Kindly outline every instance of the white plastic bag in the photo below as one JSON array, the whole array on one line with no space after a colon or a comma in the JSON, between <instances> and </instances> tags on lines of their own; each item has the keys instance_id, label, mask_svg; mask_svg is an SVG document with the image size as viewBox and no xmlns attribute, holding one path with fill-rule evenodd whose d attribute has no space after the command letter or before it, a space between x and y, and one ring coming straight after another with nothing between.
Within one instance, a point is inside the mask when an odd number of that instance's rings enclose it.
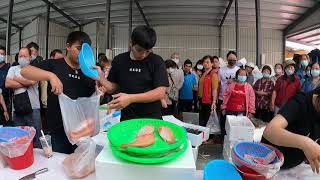
<instances>
[{"instance_id":1,"label":"white plastic bag","mask_svg":"<svg viewBox=\"0 0 320 180\"><path fill-rule=\"evenodd\" d=\"M90 138L82 138L77 144L78 146L74 153L70 154L63 162L64 168L69 177L76 178L81 178L87 176L92 173L95 169L95 155L96 145L92 139Z\"/></svg>"},{"instance_id":2,"label":"white plastic bag","mask_svg":"<svg viewBox=\"0 0 320 180\"><path fill-rule=\"evenodd\" d=\"M100 129L99 116L99 108L100 94L95 93L90 97L82 97L75 100L70 99L69 97L64 94L59 95L59 100L60 106L64 127L65 132L71 144L75 144L80 138L85 137L90 137L95 135L99 133Z\"/></svg>"},{"instance_id":3,"label":"white plastic bag","mask_svg":"<svg viewBox=\"0 0 320 180\"><path fill-rule=\"evenodd\" d=\"M91 137L99 133L100 129L99 116L99 103L101 94L95 93L90 97L83 97L73 100L63 94L59 95L59 100L62 116L65 132L71 144L77 144L77 148L74 153L70 154L63 162L65 171L69 177L76 178L81 178L86 176L92 173L95 169L95 153L96 145Z\"/></svg>"},{"instance_id":4,"label":"white plastic bag","mask_svg":"<svg viewBox=\"0 0 320 180\"><path fill-rule=\"evenodd\" d=\"M0 152L0 169L6 167L6 162L2 156L3 156Z\"/></svg>"},{"instance_id":5,"label":"white plastic bag","mask_svg":"<svg viewBox=\"0 0 320 180\"><path fill-rule=\"evenodd\" d=\"M210 128L210 134L216 134L220 133L221 129L220 128L220 124L219 119L217 115L216 110L213 111L215 112L212 112L207 123L206 127Z\"/></svg>"}]
</instances>

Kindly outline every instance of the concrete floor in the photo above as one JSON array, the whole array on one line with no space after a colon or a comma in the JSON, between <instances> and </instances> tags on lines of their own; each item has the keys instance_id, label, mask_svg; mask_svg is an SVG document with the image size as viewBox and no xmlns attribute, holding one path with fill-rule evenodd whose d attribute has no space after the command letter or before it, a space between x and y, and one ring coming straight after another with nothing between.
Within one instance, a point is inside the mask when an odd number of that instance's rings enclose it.
<instances>
[{"instance_id":1,"label":"concrete floor","mask_svg":"<svg viewBox=\"0 0 320 180\"><path fill-rule=\"evenodd\" d=\"M197 171L198 170L203 170L207 162L216 159L223 159L222 153L223 147L223 145L221 144L204 144L199 147L198 154L198 158L196 164Z\"/></svg>"}]
</instances>

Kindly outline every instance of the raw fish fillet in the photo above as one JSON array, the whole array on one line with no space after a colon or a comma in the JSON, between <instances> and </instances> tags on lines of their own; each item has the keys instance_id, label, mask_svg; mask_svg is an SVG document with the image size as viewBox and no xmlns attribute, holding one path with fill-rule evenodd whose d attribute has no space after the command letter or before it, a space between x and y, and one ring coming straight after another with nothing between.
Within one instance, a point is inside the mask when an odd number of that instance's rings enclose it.
<instances>
[{"instance_id":1,"label":"raw fish fillet","mask_svg":"<svg viewBox=\"0 0 320 180\"><path fill-rule=\"evenodd\" d=\"M167 127L163 126L160 126L158 129L159 134L163 140L170 144L176 143L175 142L174 136L172 130Z\"/></svg>"},{"instance_id":2,"label":"raw fish fillet","mask_svg":"<svg viewBox=\"0 0 320 180\"><path fill-rule=\"evenodd\" d=\"M135 140L130 143L126 144L122 144L121 147L127 147L131 146L140 147L146 147L151 145L155 142L155 138L154 134L147 134L145 135L137 136Z\"/></svg>"},{"instance_id":3,"label":"raw fish fillet","mask_svg":"<svg viewBox=\"0 0 320 180\"><path fill-rule=\"evenodd\" d=\"M251 155L247 154L244 154L244 156L245 158L250 160L258 164L267 165L271 163L277 156L275 152L276 151L273 151L271 152L264 157L255 157Z\"/></svg>"},{"instance_id":4,"label":"raw fish fillet","mask_svg":"<svg viewBox=\"0 0 320 180\"><path fill-rule=\"evenodd\" d=\"M149 134L153 134L154 132L154 126L150 125L147 125L143 127L138 133L136 137L137 137Z\"/></svg>"}]
</instances>

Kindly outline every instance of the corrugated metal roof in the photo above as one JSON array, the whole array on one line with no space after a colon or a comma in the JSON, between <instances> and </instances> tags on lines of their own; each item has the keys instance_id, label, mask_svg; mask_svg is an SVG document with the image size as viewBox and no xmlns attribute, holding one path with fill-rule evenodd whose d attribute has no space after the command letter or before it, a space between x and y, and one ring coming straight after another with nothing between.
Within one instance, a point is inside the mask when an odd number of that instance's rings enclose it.
<instances>
[{"instance_id":1,"label":"corrugated metal roof","mask_svg":"<svg viewBox=\"0 0 320 180\"><path fill-rule=\"evenodd\" d=\"M208 25L217 26L220 22L222 18L229 1L227 0L150 0L138 0L148 20L151 25L191 24ZM284 29L286 26L299 17L309 8L315 4L315 0L261 0L261 17L262 27L276 29ZM51 0L51 2L79 23L84 24L97 20L104 21L106 14L106 0ZM40 0L15 0L13 11L13 23L23 26L31 21L38 16L45 16L46 12L46 4ZM111 0L111 23L118 24L128 24L129 19L128 16L129 0ZM239 22L240 26L255 26L255 0L239 0ZM50 19L55 22L68 26L74 26L70 21L51 8ZM8 10L8 0L0 0L0 17L7 20ZM142 18L134 3L133 3L133 24L145 24ZM224 25L234 25L234 5L232 5ZM0 36L5 35L6 29L6 25L0 22Z\"/></svg>"}]
</instances>

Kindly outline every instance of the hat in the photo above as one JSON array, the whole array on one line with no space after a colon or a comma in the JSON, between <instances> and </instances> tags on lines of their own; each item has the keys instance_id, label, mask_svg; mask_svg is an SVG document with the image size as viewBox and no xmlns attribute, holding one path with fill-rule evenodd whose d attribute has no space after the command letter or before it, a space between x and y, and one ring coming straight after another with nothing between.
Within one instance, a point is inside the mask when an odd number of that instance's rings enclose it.
<instances>
[{"instance_id":1,"label":"hat","mask_svg":"<svg viewBox=\"0 0 320 180\"><path fill-rule=\"evenodd\" d=\"M295 65L296 64L295 61L291 60L287 60L284 62L284 66L285 68L290 65Z\"/></svg>"},{"instance_id":2,"label":"hat","mask_svg":"<svg viewBox=\"0 0 320 180\"><path fill-rule=\"evenodd\" d=\"M245 66L250 67L254 69L255 68L255 64L251 62L248 62L248 64L247 62Z\"/></svg>"}]
</instances>

